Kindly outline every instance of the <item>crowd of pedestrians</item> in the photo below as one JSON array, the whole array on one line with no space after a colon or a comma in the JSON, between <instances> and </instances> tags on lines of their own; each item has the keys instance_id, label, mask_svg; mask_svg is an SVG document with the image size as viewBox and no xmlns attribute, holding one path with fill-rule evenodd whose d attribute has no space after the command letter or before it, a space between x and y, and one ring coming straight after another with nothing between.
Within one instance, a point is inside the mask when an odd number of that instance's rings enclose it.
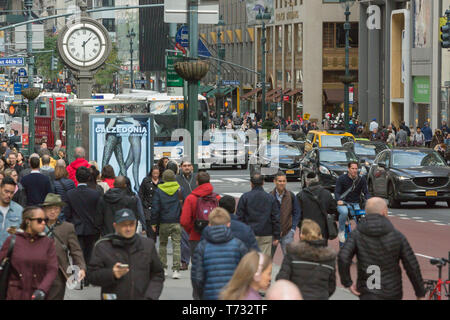
<instances>
[{"instance_id":1,"label":"crowd of pedestrians","mask_svg":"<svg viewBox=\"0 0 450 320\"><path fill-rule=\"evenodd\" d=\"M339 204L328 191L321 187L315 174L308 174L305 188L296 195L286 188L286 174L278 173L274 179L272 192L264 191L264 178L259 174L251 176L251 191L243 194L237 202L234 197L215 194L208 172L202 170L195 174L189 160L179 164L162 158L141 182L138 194L133 193L128 177L115 175L113 168L107 165L100 171L97 164L86 159L85 149L78 147L73 151L75 159L70 165L63 158L52 162L44 144L26 161L18 162L10 152L0 186L0 261L9 256L13 270L7 281L7 299L60 300L64 298L67 283L101 286L101 299L159 299L171 268L171 278L176 279L183 277L182 271L190 269L193 298L201 300L320 299L326 300L335 292L337 271L342 284L362 299L402 299L402 292L399 262L404 264L418 298L424 297L424 286L419 266L405 237L388 222L384 201L377 198L369 199L366 208L368 215L337 252L327 245L330 238L327 221L330 214L338 222L340 215ZM366 267L377 263L383 272L381 289L366 288ZM279 244L284 259L275 282L271 285L273 257ZM355 285L349 273L349 266L357 253L358 278ZM173 251L172 266L168 264L167 253L170 238ZM352 179L356 163L350 163L348 179ZM299 239L295 240L296 230L299 230Z\"/></svg>"}]
</instances>

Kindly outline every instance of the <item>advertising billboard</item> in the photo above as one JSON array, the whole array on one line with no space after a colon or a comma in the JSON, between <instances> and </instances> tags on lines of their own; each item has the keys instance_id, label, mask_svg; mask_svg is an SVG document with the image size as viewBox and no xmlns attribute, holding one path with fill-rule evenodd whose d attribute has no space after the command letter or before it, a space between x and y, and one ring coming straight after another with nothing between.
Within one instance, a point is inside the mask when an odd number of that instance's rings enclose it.
<instances>
[{"instance_id":1,"label":"advertising billboard","mask_svg":"<svg viewBox=\"0 0 450 320\"><path fill-rule=\"evenodd\" d=\"M432 45L431 29L432 27L431 23L432 13L432 1L428 0L413 0L413 26L414 30L413 37L414 35L413 48L430 48Z\"/></svg>"},{"instance_id":2,"label":"advertising billboard","mask_svg":"<svg viewBox=\"0 0 450 320\"><path fill-rule=\"evenodd\" d=\"M109 164L113 167L116 176L122 175L130 178L133 191L138 192L140 183L150 170L153 163L153 117L146 114L110 114L104 115L90 114L89 119L90 138L89 142L90 158L98 163L100 169Z\"/></svg>"}]
</instances>

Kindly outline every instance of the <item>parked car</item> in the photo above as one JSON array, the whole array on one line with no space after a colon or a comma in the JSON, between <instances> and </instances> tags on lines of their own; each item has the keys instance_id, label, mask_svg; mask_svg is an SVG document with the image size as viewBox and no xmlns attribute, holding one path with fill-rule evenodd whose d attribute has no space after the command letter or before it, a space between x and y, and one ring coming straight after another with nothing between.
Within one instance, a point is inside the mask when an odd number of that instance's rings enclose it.
<instances>
[{"instance_id":1,"label":"parked car","mask_svg":"<svg viewBox=\"0 0 450 320\"><path fill-rule=\"evenodd\" d=\"M389 148L386 143L379 141L368 141L358 140L355 142L349 142L345 143L343 147L352 150L356 154L360 161L361 165L362 174L367 175L377 155L381 152Z\"/></svg>"},{"instance_id":2,"label":"parked car","mask_svg":"<svg viewBox=\"0 0 450 320\"><path fill-rule=\"evenodd\" d=\"M338 177L348 172L348 163L351 161L358 161L356 154L351 150L343 148L315 148L307 153L300 163L301 179L302 188L306 187L306 177L308 173L313 172L318 175L320 182L323 187L333 191L335 187Z\"/></svg>"},{"instance_id":3,"label":"parked car","mask_svg":"<svg viewBox=\"0 0 450 320\"><path fill-rule=\"evenodd\" d=\"M369 193L387 198L389 207L393 208L397 208L401 206L401 202L416 201L425 201L429 206L433 205L438 201L446 201L450 208L450 168L441 156L437 152L430 149L420 148L414 148L412 149L388 149L380 153L376 158L369 172L368 179L368 183Z\"/></svg>"},{"instance_id":4,"label":"parked car","mask_svg":"<svg viewBox=\"0 0 450 320\"><path fill-rule=\"evenodd\" d=\"M320 148L325 147L342 147L346 142L356 141L353 135L347 132L333 130L323 131L313 130L308 132L305 143L305 151L307 152L311 151L315 146Z\"/></svg>"},{"instance_id":5,"label":"parked car","mask_svg":"<svg viewBox=\"0 0 450 320\"><path fill-rule=\"evenodd\" d=\"M242 169L248 169L248 151L246 147L246 142L247 138L244 131L224 130L216 130L211 132L209 150L210 154L210 158L209 160L211 167L226 166L233 166L234 168L240 165Z\"/></svg>"},{"instance_id":6,"label":"parked car","mask_svg":"<svg viewBox=\"0 0 450 320\"><path fill-rule=\"evenodd\" d=\"M250 176L251 176L255 173L261 173L266 180L273 179L279 170L285 173L288 179L298 179L300 176L300 160L302 157L301 151L297 148L289 144L283 143L277 144L264 144L260 146L255 154L253 154L249 160Z\"/></svg>"}]
</instances>

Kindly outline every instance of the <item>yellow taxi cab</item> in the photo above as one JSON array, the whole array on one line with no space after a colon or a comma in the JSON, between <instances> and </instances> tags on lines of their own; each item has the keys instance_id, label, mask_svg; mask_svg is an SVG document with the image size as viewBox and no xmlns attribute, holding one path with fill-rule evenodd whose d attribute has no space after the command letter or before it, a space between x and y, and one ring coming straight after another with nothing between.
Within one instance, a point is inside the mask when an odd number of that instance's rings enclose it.
<instances>
[{"instance_id":1,"label":"yellow taxi cab","mask_svg":"<svg viewBox=\"0 0 450 320\"><path fill-rule=\"evenodd\" d=\"M322 131L316 130L312 130L307 133L305 144L305 152L309 152L315 147L342 147L343 144L350 141L355 141L355 137L350 133L342 131L330 130L327 131L323 130Z\"/></svg>"}]
</instances>

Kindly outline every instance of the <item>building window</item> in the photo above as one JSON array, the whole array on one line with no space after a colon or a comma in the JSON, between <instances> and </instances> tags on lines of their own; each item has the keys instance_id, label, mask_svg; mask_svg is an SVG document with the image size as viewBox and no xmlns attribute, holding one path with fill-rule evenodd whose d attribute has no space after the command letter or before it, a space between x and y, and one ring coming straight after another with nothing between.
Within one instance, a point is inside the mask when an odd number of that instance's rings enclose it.
<instances>
[{"instance_id":1,"label":"building window","mask_svg":"<svg viewBox=\"0 0 450 320\"><path fill-rule=\"evenodd\" d=\"M323 48L345 48L345 34L344 23L323 23ZM349 43L351 48L357 48L359 44L358 35L359 29L358 23L351 23L351 28L349 34Z\"/></svg>"},{"instance_id":2,"label":"building window","mask_svg":"<svg viewBox=\"0 0 450 320\"><path fill-rule=\"evenodd\" d=\"M103 19L102 23L105 28L106 28L108 32L115 32L115 19Z\"/></svg>"},{"instance_id":3,"label":"building window","mask_svg":"<svg viewBox=\"0 0 450 320\"><path fill-rule=\"evenodd\" d=\"M297 43L296 48L297 46L297 52L300 53L302 52L303 42L303 24L299 23L301 24L297 24Z\"/></svg>"},{"instance_id":4,"label":"building window","mask_svg":"<svg viewBox=\"0 0 450 320\"><path fill-rule=\"evenodd\" d=\"M302 82L302 72L301 70L297 70L295 71L296 75L296 84L301 84Z\"/></svg>"},{"instance_id":5,"label":"building window","mask_svg":"<svg viewBox=\"0 0 450 320\"><path fill-rule=\"evenodd\" d=\"M282 35L282 26L279 26L278 29L278 51L282 51L283 40Z\"/></svg>"},{"instance_id":6,"label":"building window","mask_svg":"<svg viewBox=\"0 0 450 320\"><path fill-rule=\"evenodd\" d=\"M102 0L102 6L105 7L114 7L115 5L115 0Z\"/></svg>"},{"instance_id":7,"label":"building window","mask_svg":"<svg viewBox=\"0 0 450 320\"><path fill-rule=\"evenodd\" d=\"M292 51L292 25L288 25L287 28L287 39L288 49L288 53L291 53Z\"/></svg>"},{"instance_id":8,"label":"building window","mask_svg":"<svg viewBox=\"0 0 450 320\"><path fill-rule=\"evenodd\" d=\"M286 83L289 84L291 83L291 73L290 71L286 71Z\"/></svg>"}]
</instances>

